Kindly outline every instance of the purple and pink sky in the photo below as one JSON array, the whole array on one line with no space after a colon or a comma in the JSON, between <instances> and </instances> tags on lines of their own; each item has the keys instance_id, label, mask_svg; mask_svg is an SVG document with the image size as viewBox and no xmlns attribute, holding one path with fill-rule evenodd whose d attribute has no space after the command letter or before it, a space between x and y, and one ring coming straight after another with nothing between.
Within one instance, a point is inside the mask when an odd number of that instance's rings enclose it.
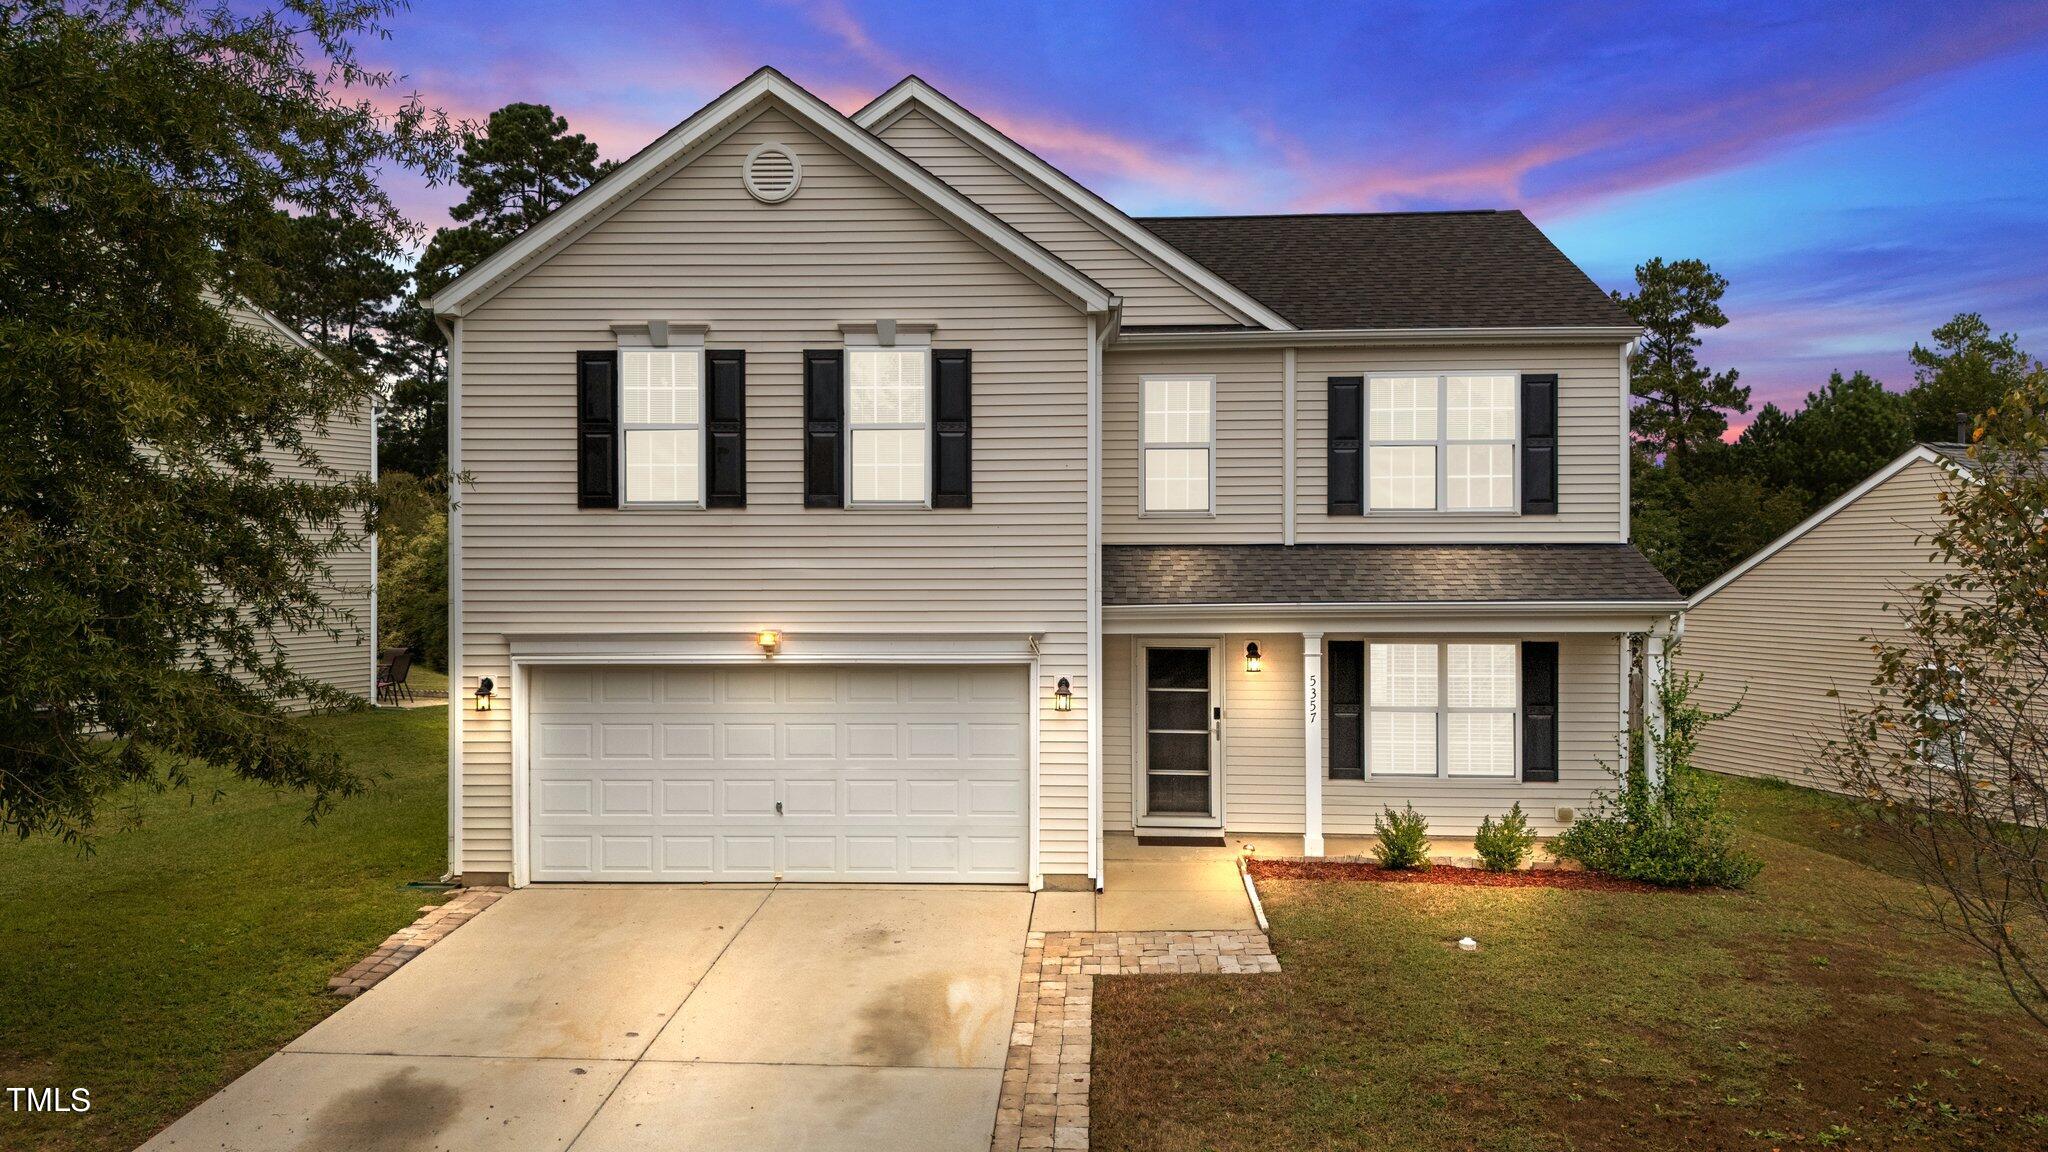
<instances>
[{"instance_id":1,"label":"purple and pink sky","mask_svg":"<svg viewBox=\"0 0 2048 1152\"><path fill-rule=\"evenodd\" d=\"M630 154L758 66L769 63L847 112L914 71L1133 215L1521 207L1604 287L1628 287L1634 265L1649 256L1704 258L1729 279L1729 326L1708 340L1706 362L1739 368L1761 402L1797 403L1833 369L1865 369L1895 388L1911 383L1905 350L1957 311L1976 311L2038 352L2048 349L2048 2L1643 4L1438 2L1313 5L1002 3L580 3L573 8L514 0L417 0L363 56L453 116L476 119L512 100L549 103L612 158ZM430 224L446 223L449 189L403 187L402 202Z\"/></svg>"}]
</instances>

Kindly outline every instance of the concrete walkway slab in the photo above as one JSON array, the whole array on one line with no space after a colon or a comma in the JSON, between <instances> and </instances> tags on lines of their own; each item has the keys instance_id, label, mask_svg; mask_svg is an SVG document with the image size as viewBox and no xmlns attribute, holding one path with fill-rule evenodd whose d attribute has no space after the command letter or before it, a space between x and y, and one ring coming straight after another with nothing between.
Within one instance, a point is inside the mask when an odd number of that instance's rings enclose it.
<instances>
[{"instance_id":1,"label":"concrete walkway slab","mask_svg":"<svg viewBox=\"0 0 2048 1152\"><path fill-rule=\"evenodd\" d=\"M630 1059L643 1053L770 892L617 886L608 888L525 889L512 893L357 1000L289 1045L286 1051L598 1059Z\"/></svg>"},{"instance_id":2,"label":"concrete walkway slab","mask_svg":"<svg viewBox=\"0 0 2048 1152\"><path fill-rule=\"evenodd\" d=\"M897 888L861 890L777 890L645 1054L647 1060L1001 1069L1033 902L1029 892Z\"/></svg>"},{"instance_id":3,"label":"concrete walkway slab","mask_svg":"<svg viewBox=\"0 0 2048 1152\"><path fill-rule=\"evenodd\" d=\"M272 1057L146 1143L142 1152L412 1152L419 1149L461 1149L469 1152L565 1149L596 1113L631 1065L625 1061L508 1060L475 1058L308 1054L287 1052Z\"/></svg>"},{"instance_id":4,"label":"concrete walkway slab","mask_svg":"<svg viewBox=\"0 0 2048 1152\"><path fill-rule=\"evenodd\" d=\"M1094 931L1096 926L1095 911L1096 894L1092 892L1058 892L1047 890L1036 893L1029 930L1036 932L1083 932Z\"/></svg>"},{"instance_id":5,"label":"concrete walkway slab","mask_svg":"<svg viewBox=\"0 0 2048 1152\"><path fill-rule=\"evenodd\" d=\"M1152 863L1113 859L1106 863L1105 887L1095 903L1095 928L1102 932L1136 932L1257 929L1256 920L1233 857L1226 854L1211 860Z\"/></svg>"},{"instance_id":6,"label":"concrete walkway slab","mask_svg":"<svg viewBox=\"0 0 2048 1152\"><path fill-rule=\"evenodd\" d=\"M988 1148L1002 1077L1000 1068L889 1068L645 1062L636 1065L574 1147L579 1152L664 1152L674 1149L715 1149L721 1152L779 1152L793 1148L809 1152L984 1152Z\"/></svg>"}]
</instances>

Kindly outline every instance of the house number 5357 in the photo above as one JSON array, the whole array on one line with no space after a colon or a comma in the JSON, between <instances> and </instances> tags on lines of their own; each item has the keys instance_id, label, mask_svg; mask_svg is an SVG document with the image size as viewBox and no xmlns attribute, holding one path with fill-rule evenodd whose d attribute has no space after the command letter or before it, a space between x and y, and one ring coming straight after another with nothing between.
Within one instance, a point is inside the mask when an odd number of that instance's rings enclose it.
<instances>
[{"instance_id":1,"label":"house number 5357","mask_svg":"<svg viewBox=\"0 0 2048 1152\"><path fill-rule=\"evenodd\" d=\"M1317 723L1319 700L1319 673L1312 672L1308 675L1306 701L1308 723Z\"/></svg>"}]
</instances>

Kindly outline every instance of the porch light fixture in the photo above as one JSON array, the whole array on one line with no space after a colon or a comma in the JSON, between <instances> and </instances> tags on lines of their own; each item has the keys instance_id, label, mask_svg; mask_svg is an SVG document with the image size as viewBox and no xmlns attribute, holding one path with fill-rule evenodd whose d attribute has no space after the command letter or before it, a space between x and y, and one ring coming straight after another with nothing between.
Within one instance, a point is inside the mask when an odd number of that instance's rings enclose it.
<instances>
[{"instance_id":1,"label":"porch light fixture","mask_svg":"<svg viewBox=\"0 0 2048 1152\"><path fill-rule=\"evenodd\" d=\"M756 641L764 656L772 657L778 653L781 641L780 633L775 630L761 630L756 637Z\"/></svg>"},{"instance_id":2,"label":"porch light fixture","mask_svg":"<svg viewBox=\"0 0 2048 1152\"><path fill-rule=\"evenodd\" d=\"M1057 682L1054 693L1054 710L1061 712L1067 712L1072 710L1073 698L1070 682L1068 678L1062 676Z\"/></svg>"},{"instance_id":3,"label":"porch light fixture","mask_svg":"<svg viewBox=\"0 0 2048 1152\"><path fill-rule=\"evenodd\" d=\"M489 677L484 677L480 681L475 692L475 709L480 712L490 712L494 693L494 681Z\"/></svg>"},{"instance_id":4,"label":"porch light fixture","mask_svg":"<svg viewBox=\"0 0 2048 1152\"><path fill-rule=\"evenodd\" d=\"M1262 663L1260 650L1256 641L1247 642L1245 653L1245 672L1250 673L1256 673L1262 671Z\"/></svg>"}]
</instances>

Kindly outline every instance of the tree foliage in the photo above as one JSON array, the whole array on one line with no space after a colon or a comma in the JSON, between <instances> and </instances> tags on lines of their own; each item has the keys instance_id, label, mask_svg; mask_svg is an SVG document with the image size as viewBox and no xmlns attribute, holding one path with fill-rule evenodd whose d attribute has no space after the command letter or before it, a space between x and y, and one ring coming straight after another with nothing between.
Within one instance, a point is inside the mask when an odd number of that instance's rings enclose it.
<instances>
[{"instance_id":1,"label":"tree foliage","mask_svg":"<svg viewBox=\"0 0 2048 1152\"><path fill-rule=\"evenodd\" d=\"M567 121L545 105L513 102L491 113L482 126L463 129L453 177L467 194L449 213L458 224L436 230L417 263L407 297L392 310L388 325L394 337L381 362L388 381L383 459L384 466L446 483L447 378L445 341L423 302L615 167L615 162L600 161L597 146L582 135L569 133Z\"/></svg>"},{"instance_id":2,"label":"tree foliage","mask_svg":"<svg viewBox=\"0 0 2048 1152\"><path fill-rule=\"evenodd\" d=\"M1981 413L2023 377L2031 362L2011 335L1994 338L1980 316L1963 313L1935 330L1931 347L1914 346L1915 386L1895 393L1864 372L1835 372L1793 412L1767 402L1733 443L1724 443L1728 414L1747 410L1749 389L1736 387L1734 371L1714 372L1698 363L1699 330L1728 322L1718 304L1727 282L1698 260L1652 260L1638 267L1638 293L1617 298L1646 329L1632 363L1636 444L1631 467L1631 518L1635 542L1683 593L1695 591L1860 483L1919 440L1953 440L1958 413Z\"/></svg>"},{"instance_id":3,"label":"tree foliage","mask_svg":"<svg viewBox=\"0 0 2048 1152\"><path fill-rule=\"evenodd\" d=\"M1700 330L1722 328L1729 321L1719 305L1728 282L1701 260L1653 258L1636 268L1637 291L1633 294L1613 293L1615 300L1644 330L1630 361L1631 391L1638 400L1631 419L1636 438L1673 468L1706 446L1717 444L1728 426L1727 414L1748 412L1750 388L1738 385L1736 369L1715 372L1699 363Z\"/></svg>"},{"instance_id":4,"label":"tree foliage","mask_svg":"<svg viewBox=\"0 0 2048 1152\"><path fill-rule=\"evenodd\" d=\"M376 258L404 244L412 228L375 181L380 168L406 164L437 173L446 155L446 128L415 100L384 113L370 99L390 79L357 65L352 43L375 34L390 5L299 0L254 15L166 0L102 3L17 2L0 17L0 390L0 751L0 826L20 834L84 835L109 792L129 782L183 785L182 758L227 765L246 779L306 791L312 816L362 781L286 716L285 702L337 703L337 694L287 667L273 638L293 633L353 634L359 627L327 592L332 558L359 545L375 503L366 481L334 475L304 431L356 417L375 386L344 354L327 356L232 321L221 302L241 298L325 323L340 345L358 318L276 268L293 253L323 252L321 267L377 279Z\"/></svg>"},{"instance_id":5,"label":"tree foliage","mask_svg":"<svg viewBox=\"0 0 2048 1152\"><path fill-rule=\"evenodd\" d=\"M2039 1023L2048 1021L2048 819L2048 374L2034 363L1978 424L1967 477L1952 481L1942 495L1943 523L1930 542L1941 573L1914 586L1895 607L1899 628L1873 642L1878 667L1869 696L1845 701L1843 732L1827 749L1827 764L1842 788L1870 802L1876 829L1908 858L1922 883L1921 915L1989 956L2017 1002Z\"/></svg>"}]
</instances>

